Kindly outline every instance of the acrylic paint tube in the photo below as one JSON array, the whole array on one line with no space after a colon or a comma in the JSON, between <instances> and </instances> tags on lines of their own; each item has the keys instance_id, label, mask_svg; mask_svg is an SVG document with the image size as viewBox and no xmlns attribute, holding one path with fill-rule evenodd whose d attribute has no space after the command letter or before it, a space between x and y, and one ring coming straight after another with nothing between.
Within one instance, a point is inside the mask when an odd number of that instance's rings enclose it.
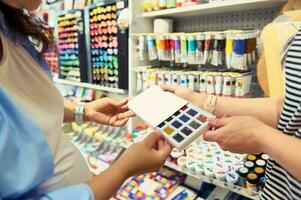
<instances>
[{"instance_id":1,"label":"acrylic paint tube","mask_svg":"<svg viewBox=\"0 0 301 200\"><path fill-rule=\"evenodd\" d=\"M207 82L206 88L207 94L215 94L215 89L214 76L212 75L207 75L206 78L206 84Z\"/></svg>"},{"instance_id":2,"label":"acrylic paint tube","mask_svg":"<svg viewBox=\"0 0 301 200\"><path fill-rule=\"evenodd\" d=\"M222 57L224 49L225 43L223 34L217 34L216 33L215 38L213 41L213 46L212 55L211 64L215 66L217 66L222 65L222 61L223 61Z\"/></svg>"},{"instance_id":3,"label":"acrylic paint tube","mask_svg":"<svg viewBox=\"0 0 301 200\"><path fill-rule=\"evenodd\" d=\"M212 38L210 34L206 34L205 38L204 51L204 59L202 64L205 64L210 62L211 56L211 50L212 42Z\"/></svg>"},{"instance_id":4,"label":"acrylic paint tube","mask_svg":"<svg viewBox=\"0 0 301 200\"><path fill-rule=\"evenodd\" d=\"M150 61L157 60L158 58L156 46L156 41L154 37L155 36L149 35L147 37L147 41L148 53L149 59Z\"/></svg>"},{"instance_id":5,"label":"acrylic paint tube","mask_svg":"<svg viewBox=\"0 0 301 200\"><path fill-rule=\"evenodd\" d=\"M200 74L199 89L199 91L205 93L207 91L206 88L206 81L207 83L206 77L206 73L202 73L203 74Z\"/></svg>"},{"instance_id":6,"label":"acrylic paint tube","mask_svg":"<svg viewBox=\"0 0 301 200\"><path fill-rule=\"evenodd\" d=\"M201 64L203 62L204 58L204 47L205 35L203 34L199 34L198 36L197 34L196 40L197 44L196 55L196 63L200 63Z\"/></svg>"},{"instance_id":7,"label":"acrylic paint tube","mask_svg":"<svg viewBox=\"0 0 301 200\"><path fill-rule=\"evenodd\" d=\"M180 63L181 61L181 51L180 47L181 48L180 44L180 40L178 36L174 36L173 38L174 42L174 47L175 51L174 49L175 57L175 61L176 63Z\"/></svg>"},{"instance_id":8,"label":"acrylic paint tube","mask_svg":"<svg viewBox=\"0 0 301 200\"><path fill-rule=\"evenodd\" d=\"M227 34L226 43L225 51L226 61L226 65L228 69L231 69L231 62L233 50L233 34L229 33Z\"/></svg>"},{"instance_id":9,"label":"acrylic paint tube","mask_svg":"<svg viewBox=\"0 0 301 200\"><path fill-rule=\"evenodd\" d=\"M215 94L219 96L223 95L222 94L223 81L223 77L221 73L217 73L214 78L215 80Z\"/></svg>"},{"instance_id":10,"label":"acrylic paint tube","mask_svg":"<svg viewBox=\"0 0 301 200\"><path fill-rule=\"evenodd\" d=\"M170 54L170 61L174 61L175 59L175 44L174 40L170 35L169 40Z\"/></svg>"},{"instance_id":11,"label":"acrylic paint tube","mask_svg":"<svg viewBox=\"0 0 301 200\"><path fill-rule=\"evenodd\" d=\"M188 63L195 63L196 55L197 43L196 39L194 35L189 35L188 38Z\"/></svg>"},{"instance_id":12,"label":"acrylic paint tube","mask_svg":"<svg viewBox=\"0 0 301 200\"><path fill-rule=\"evenodd\" d=\"M139 36L139 59L143 61L144 60L146 59L146 48L147 50L146 44L146 40L145 36Z\"/></svg>"},{"instance_id":13,"label":"acrylic paint tube","mask_svg":"<svg viewBox=\"0 0 301 200\"><path fill-rule=\"evenodd\" d=\"M180 85L186 87L188 87L188 83L187 76L186 74L181 74L180 77Z\"/></svg>"},{"instance_id":14,"label":"acrylic paint tube","mask_svg":"<svg viewBox=\"0 0 301 200\"><path fill-rule=\"evenodd\" d=\"M195 76L192 74L191 74L186 75L188 76L188 88L192 90L195 90Z\"/></svg>"},{"instance_id":15,"label":"acrylic paint tube","mask_svg":"<svg viewBox=\"0 0 301 200\"><path fill-rule=\"evenodd\" d=\"M245 66L251 66L253 62L252 55L253 51L252 46L252 36L253 38L252 34L248 33L250 34L246 34L246 39L245 37L246 43L246 47L247 61L247 65Z\"/></svg>"},{"instance_id":16,"label":"acrylic paint tube","mask_svg":"<svg viewBox=\"0 0 301 200\"><path fill-rule=\"evenodd\" d=\"M172 75L172 85L179 85L179 77L177 73L173 74Z\"/></svg>"},{"instance_id":17,"label":"acrylic paint tube","mask_svg":"<svg viewBox=\"0 0 301 200\"><path fill-rule=\"evenodd\" d=\"M238 34L234 36L233 47L233 52L231 62L231 67L234 69L244 69L245 61L246 58L245 53L245 40L242 34Z\"/></svg>"},{"instance_id":18,"label":"acrylic paint tube","mask_svg":"<svg viewBox=\"0 0 301 200\"><path fill-rule=\"evenodd\" d=\"M226 76L223 76L223 90L222 95L225 96L232 96L232 77L228 75L224 75Z\"/></svg>"},{"instance_id":19,"label":"acrylic paint tube","mask_svg":"<svg viewBox=\"0 0 301 200\"><path fill-rule=\"evenodd\" d=\"M139 92L143 90L143 81L142 72L138 71L136 75L137 75L137 80L136 78L137 82L137 87L136 88L137 92Z\"/></svg>"},{"instance_id":20,"label":"acrylic paint tube","mask_svg":"<svg viewBox=\"0 0 301 200\"><path fill-rule=\"evenodd\" d=\"M188 59L187 44L187 39L186 35L181 35L181 43L180 41L181 45L180 44L181 48L181 63L187 63Z\"/></svg>"},{"instance_id":21,"label":"acrylic paint tube","mask_svg":"<svg viewBox=\"0 0 301 200\"><path fill-rule=\"evenodd\" d=\"M165 76L164 74L165 78L165 80L164 80L166 85L172 85L172 74L168 72L165 72Z\"/></svg>"}]
</instances>

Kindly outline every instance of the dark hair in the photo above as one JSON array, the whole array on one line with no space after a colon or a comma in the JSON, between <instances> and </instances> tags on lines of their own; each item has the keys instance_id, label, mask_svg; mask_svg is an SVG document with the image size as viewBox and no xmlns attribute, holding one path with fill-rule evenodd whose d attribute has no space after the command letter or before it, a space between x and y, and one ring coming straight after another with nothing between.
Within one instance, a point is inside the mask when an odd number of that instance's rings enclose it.
<instances>
[{"instance_id":1,"label":"dark hair","mask_svg":"<svg viewBox=\"0 0 301 200\"><path fill-rule=\"evenodd\" d=\"M43 22L40 18L35 15L31 13L27 13L25 12L21 9L14 8L0 1L0 9L2 12L4 16L4 20L6 25L9 29L14 31L22 35L27 37L31 37L33 45L37 46L42 45L41 53L43 53L48 50L48 49L52 43L53 39L53 36L51 31L45 22Z\"/></svg>"}]
</instances>

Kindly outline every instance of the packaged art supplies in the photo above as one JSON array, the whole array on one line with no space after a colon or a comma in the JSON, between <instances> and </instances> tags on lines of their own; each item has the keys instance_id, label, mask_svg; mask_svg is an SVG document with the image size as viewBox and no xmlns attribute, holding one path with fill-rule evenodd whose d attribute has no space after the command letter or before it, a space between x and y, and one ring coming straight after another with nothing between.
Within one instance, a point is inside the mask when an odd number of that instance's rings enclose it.
<instances>
[{"instance_id":1,"label":"packaged art supplies","mask_svg":"<svg viewBox=\"0 0 301 200\"><path fill-rule=\"evenodd\" d=\"M211 59L212 47L212 36L210 34L206 34L205 38L204 49L204 59L202 63L203 64L209 63Z\"/></svg>"},{"instance_id":2,"label":"packaged art supplies","mask_svg":"<svg viewBox=\"0 0 301 200\"><path fill-rule=\"evenodd\" d=\"M247 192L251 195L256 195L258 192L257 187L259 179L257 175L254 173L252 172L247 175L247 180L246 184Z\"/></svg>"},{"instance_id":3,"label":"packaged art supplies","mask_svg":"<svg viewBox=\"0 0 301 200\"><path fill-rule=\"evenodd\" d=\"M231 63L233 51L233 34L231 33L227 33L226 40L225 54L226 58L226 65L228 69L231 69Z\"/></svg>"},{"instance_id":4,"label":"packaged art supplies","mask_svg":"<svg viewBox=\"0 0 301 200\"><path fill-rule=\"evenodd\" d=\"M196 55L197 43L196 39L194 35L188 35L188 63L195 63L196 61Z\"/></svg>"},{"instance_id":5,"label":"packaged art supplies","mask_svg":"<svg viewBox=\"0 0 301 200\"><path fill-rule=\"evenodd\" d=\"M187 41L187 36L185 35L181 35L180 45L181 49L180 47L181 55L181 63L187 63L188 61L188 56Z\"/></svg>"},{"instance_id":6,"label":"packaged art supplies","mask_svg":"<svg viewBox=\"0 0 301 200\"><path fill-rule=\"evenodd\" d=\"M233 50L231 62L231 68L241 70L243 70L245 67L247 57L246 50L246 44L245 35L241 34L238 34L234 36L233 45Z\"/></svg>"},{"instance_id":7,"label":"packaged art supplies","mask_svg":"<svg viewBox=\"0 0 301 200\"><path fill-rule=\"evenodd\" d=\"M215 118L215 116L189 103L185 100L178 97L168 92L164 92L159 86L153 86L140 94L134 98L128 103L128 107L135 113L154 128L158 129L162 132L162 136L171 144L178 149L181 150L188 146L193 141L200 136L200 133L207 130L207 126L208 124L207 119ZM150 104L152 106L145 106Z\"/></svg>"},{"instance_id":8,"label":"packaged art supplies","mask_svg":"<svg viewBox=\"0 0 301 200\"><path fill-rule=\"evenodd\" d=\"M151 173L147 174L138 176L134 176L124 183L118 192L118 194L124 198L129 199L133 199L146 200L151 199L162 200L167 199L167 198L174 190L178 184L179 180L178 181L179 177L175 177L167 178L162 175L158 173Z\"/></svg>"},{"instance_id":9,"label":"packaged art supplies","mask_svg":"<svg viewBox=\"0 0 301 200\"><path fill-rule=\"evenodd\" d=\"M211 64L215 66L219 66L223 64L223 54L225 47L225 41L224 34L219 33L214 36L213 45L212 55Z\"/></svg>"},{"instance_id":10,"label":"packaged art supplies","mask_svg":"<svg viewBox=\"0 0 301 200\"><path fill-rule=\"evenodd\" d=\"M141 35L139 38L139 48L138 46L139 52L139 59L141 60L145 60L146 58L147 51L146 53L147 46L147 42L145 36Z\"/></svg>"},{"instance_id":11,"label":"packaged art supplies","mask_svg":"<svg viewBox=\"0 0 301 200\"><path fill-rule=\"evenodd\" d=\"M174 42L174 47L175 61L176 63L180 63L181 61L181 46L179 36L173 36L172 38Z\"/></svg>"}]
</instances>

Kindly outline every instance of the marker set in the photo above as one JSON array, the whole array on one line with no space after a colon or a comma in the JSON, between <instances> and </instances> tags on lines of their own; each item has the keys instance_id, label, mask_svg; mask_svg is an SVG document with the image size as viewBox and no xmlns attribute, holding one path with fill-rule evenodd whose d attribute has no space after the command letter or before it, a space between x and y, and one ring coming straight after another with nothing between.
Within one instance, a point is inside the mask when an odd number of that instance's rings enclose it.
<instances>
[{"instance_id":1,"label":"marker set","mask_svg":"<svg viewBox=\"0 0 301 200\"><path fill-rule=\"evenodd\" d=\"M170 85L179 85L190 88L192 90L199 92L221 96L227 96L244 97L250 93L251 84L252 80L252 74L248 72L229 72L225 71L221 72L201 71L184 71L178 70L176 71L168 69L161 68L145 67L139 67L136 71L136 78L137 92L141 92L154 85L159 85L163 84Z\"/></svg>"},{"instance_id":2,"label":"marker set","mask_svg":"<svg viewBox=\"0 0 301 200\"><path fill-rule=\"evenodd\" d=\"M118 76L119 75L118 68L118 43L117 34L118 30L117 25L117 13L116 15L117 8L115 4L112 5L100 6L90 10L90 33L91 51L92 73L92 80L94 84L96 84L118 88Z\"/></svg>"},{"instance_id":3,"label":"marker set","mask_svg":"<svg viewBox=\"0 0 301 200\"><path fill-rule=\"evenodd\" d=\"M214 32L192 33L182 33L160 34L138 34L137 39L139 60L149 60L170 61L175 63L179 63L195 65L202 65L225 66L229 69L246 70L255 64L256 60L257 39L258 31L225 31L223 32Z\"/></svg>"},{"instance_id":4,"label":"marker set","mask_svg":"<svg viewBox=\"0 0 301 200\"><path fill-rule=\"evenodd\" d=\"M156 86L151 87L134 98L128 103L128 107L152 127L162 132L162 136L171 144L178 149L183 149L197 138L199 137L201 133L207 130L208 120L215 118L215 116L189 103L185 100L178 97L168 92L164 92L160 87ZM151 106L145 106L146 104L151 103Z\"/></svg>"},{"instance_id":5,"label":"marker set","mask_svg":"<svg viewBox=\"0 0 301 200\"><path fill-rule=\"evenodd\" d=\"M63 14L58 16L57 21L58 19L58 47L59 69L59 78L69 79L74 81L78 81L87 82L86 71L87 66L85 56L86 55L85 48L85 43L83 34L84 26L83 12L79 10L71 10L73 11L68 11Z\"/></svg>"}]
</instances>

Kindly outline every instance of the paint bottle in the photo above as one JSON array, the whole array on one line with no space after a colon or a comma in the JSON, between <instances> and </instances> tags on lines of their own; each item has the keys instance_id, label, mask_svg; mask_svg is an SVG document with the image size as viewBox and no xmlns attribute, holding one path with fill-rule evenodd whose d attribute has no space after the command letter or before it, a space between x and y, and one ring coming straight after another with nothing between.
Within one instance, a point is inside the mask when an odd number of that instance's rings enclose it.
<instances>
[{"instance_id":1,"label":"paint bottle","mask_svg":"<svg viewBox=\"0 0 301 200\"><path fill-rule=\"evenodd\" d=\"M266 177L262 176L264 177L262 177L259 179L258 188L259 191L263 191L263 189L267 180Z\"/></svg>"},{"instance_id":2,"label":"paint bottle","mask_svg":"<svg viewBox=\"0 0 301 200\"><path fill-rule=\"evenodd\" d=\"M233 185L237 183L239 178L238 174L236 172L232 171L231 172L227 172L226 175L226 180L228 183Z\"/></svg>"},{"instance_id":3,"label":"paint bottle","mask_svg":"<svg viewBox=\"0 0 301 200\"><path fill-rule=\"evenodd\" d=\"M265 169L262 167L255 167L253 171L254 171L254 172L258 177L259 178L263 177L265 173Z\"/></svg>"},{"instance_id":4,"label":"paint bottle","mask_svg":"<svg viewBox=\"0 0 301 200\"><path fill-rule=\"evenodd\" d=\"M256 162L254 161L258 158L256 156L252 154L248 154L246 158L247 162L248 161Z\"/></svg>"},{"instance_id":5,"label":"paint bottle","mask_svg":"<svg viewBox=\"0 0 301 200\"><path fill-rule=\"evenodd\" d=\"M238 185L242 187L245 187L247 174L249 173L249 169L245 167L242 167L238 169L237 172L239 176Z\"/></svg>"},{"instance_id":6,"label":"paint bottle","mask_svg":"<svg viewBox=\"0 0 301 200\"><path fill-rule=\"evenodd\" d=\"M196 173L198 176L202 176L204 172L204 165L202 163L196 162L196 167L195 165Z\"/></svg>"},{"instance_id":7,"label":"paint bottle","mask_svg":"<svg viewBox=\"0 0 301 200\"><path fill-rule=\"evenodd\" d=\"M176 6L176 0L167 0L167 8L175 8Z\"/></svg>"},{"instance_id":8,"label":"paint bottle","mask_svg":"<svg viewBox=\"0 0 301 200\"><path fill-rule=\"evenodd\" d=\"M176 7L181 7L185 6L185 0L176 0Z\"/></svg>"},{"instance_id":9,"label":"paint bottle","mask_svg":"<svg viewBox=\"0 0 301 200\"><path fill-rule=\"evenodd\" d=\"M220 180L221 181L225 181L226 179L226 175L225 171L221 168L217 168L215 172L215 175L216 179Z\"/></svg>"},{"instance_id":10,"label":"paint bottle","mask_svg":"<svg viewBox=\"0 0 301 200\"><path fill-rule=\"evenodd\" d=\"M248 174L247 177L246 186L247 192L251 195L255 195L259 192L257 190L258 180L259 182L258 176L254 173L252 172Z\"/></svg>"},{"instance_id":11,"label":"paint bottle","mask_svg":"<svg viewBox=\"0 0 301 200\"><path fill-rule=\"evenodd\" d=\"M267 162L270 157L268 157L270 156L266 154L262 154L261 157L261 159Z\"/></svg>"},{"instance_id":12,"label":"paint bottle","mask_svg":"<svg viewBox=\"0 0 301 200\"><path fill-rule=\"evenodd\" d=\"M159 8L162 9L166 9L167 5L167 0L159 0Z\"/></svg>"},{"instance_id":13,"label":"paint bottle","mask_svg":"<svg viewBox=\"0 0 301 200\"><path fill-rule=\"evenodd\" d=\"M254 169L255 165L255 163L251 161L247 161L246 163L245 161L245 167L249 169L249 171L252 171Z\"/></svg>"},{"instance_id":14,"label":"paint bottle","mask_svg":"<svg viewBox=\"0 0 301 200\"><path fill-rule=\"evenodd\" d=\"M256 159L256 163L255 161L256 166L260 167L265 168L266 165L266 161L262 160L263 159L258 159L257 161Z\"/></svg>"},{"instance_id":15,"label":"paint bottle","mask_svg":"<svg viewBox=\"0 0 301 200\"><path fill-rule=\"evenodd\" d=\"M204 174L206 174L204 175L210 178L214 178L215 176L215 171L214 167L210 166L206 166L205 164Z\"/></svg>"},{"instance_id":16,"label":"paint bottle","mask_svg":"<svg viewBox=\"0 0 301 200\"><path fill-rule=\"evenodd\" d=\"M184 155L184 151L178 151L178 150L174 148L171 153L172 154L170 154L172 158L172 162L177 165L179 164L177 162L178 158L179 158Z\"/></svg>"}]
</instances>

